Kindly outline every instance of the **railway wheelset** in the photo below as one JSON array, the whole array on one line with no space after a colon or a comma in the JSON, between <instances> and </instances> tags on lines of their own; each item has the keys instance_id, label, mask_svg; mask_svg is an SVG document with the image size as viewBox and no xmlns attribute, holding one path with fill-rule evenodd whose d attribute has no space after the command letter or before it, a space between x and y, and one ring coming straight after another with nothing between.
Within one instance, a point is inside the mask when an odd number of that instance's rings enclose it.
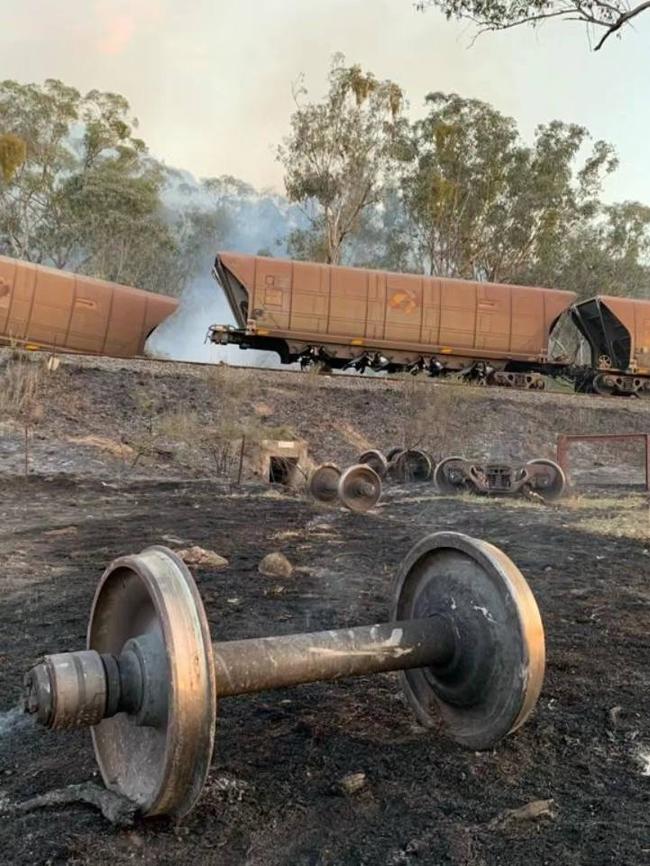
<instances>
[{"instance_id":1,"label":"railway wheelset","mask_svg":"<svg viewBox=\"0 0 650 866\"><path fill-rule=\"evenodd\" d=\"M318 501L329 504L339 503L354 511L366 511L375 506L381 496L383 480L390 479L398 483L413 482L433 482L437 491L445 495L465 493L484 495L535 495L546 501L555 501L562 496L566 488L566 476L559 464L546 458L537 458L518 465L496 462L473 461L459 456L446 457L437 463L426 451L415 448L411 449L393 448L386 453L373 449L363 452L358 458L357 463L343 472L333 463L322 464L312 474L308 483L309 493Z\"/></svg>"},{"instance_id":2,"label":"railway wheelset","mask_svg":"<svg viewBox=\"0 0 650 866\"><path fill-rule=\"evenodd\" d=\"M91 609L86 649L49 655L29 670L25 678L24 709L50 730L90 727L96 757L105 785L136 803L141 816L168 815L178 818L190 811L199 798L211 764L218 699L309 683L398 670L405 695L421 725L433 726L441 716L449 738L472 750L489 749L523 724L533 710L541 690L545 664L544 630L535 598L520 571L504 553L490 544L459 533L434 533L419 541L403 559L394 581L388 622L312 633L213 642L201 598L189 570L176 554L161 546L113 561L101 577Z\"/></svg>"}]
</instances>

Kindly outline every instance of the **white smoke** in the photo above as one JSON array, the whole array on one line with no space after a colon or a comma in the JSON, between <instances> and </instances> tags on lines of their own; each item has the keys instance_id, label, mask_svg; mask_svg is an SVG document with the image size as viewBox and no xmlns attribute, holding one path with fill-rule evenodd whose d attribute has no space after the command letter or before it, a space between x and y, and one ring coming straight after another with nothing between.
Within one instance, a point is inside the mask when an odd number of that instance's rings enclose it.
<instances>
[{"instance_id":1,"label":"white smoke","mask_svg":"<svg viewBox=\"0 0 650 866\"><path fill-rule=\"evenodd\" d=\"M183 292L177 310L154 330L145 344L145 354L149 357L167 360L204 363L224 363L243 366L280 367L280 360L276 353L239 349L236 345L220 346L212 344L207 337L209 328L213 325L236 324L220 285L212 278L201 276L192 282Z\"/></svg>"}]
</instances>

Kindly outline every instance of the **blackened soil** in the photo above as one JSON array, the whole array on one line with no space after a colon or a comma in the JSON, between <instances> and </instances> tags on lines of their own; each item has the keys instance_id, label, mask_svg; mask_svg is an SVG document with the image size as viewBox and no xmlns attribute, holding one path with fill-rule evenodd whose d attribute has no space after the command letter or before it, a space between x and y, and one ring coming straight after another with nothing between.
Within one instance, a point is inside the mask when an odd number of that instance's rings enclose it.
<instances>
[{"instance_id":1,"label":"blackened soil","mask_svg":"<svg viewBox=\"0 0 650 866\"><path fill-rule=\"evenodd\" d=\"M78 805L13 815L11 806L34 795L97 776L89 732L51 733L33 728L11 728L0 735L0 860L8 864L262 864L290 866L337 864L482 864L640 864L650 862L650 673L650 541L590 534L575 529L569 509L438 497L419 488L394 490L378 513L361 516L316 508L298 498L256 487L230 493L207 483L106 483L36 479L5 482L1 504L0 711L9 710L18 700L23 673L43 653L81 648L94 587L105 565L118 554L137 551L151 543L196 543L229 557L230 567L222 572L199 571L197 578L215 637L226 639L379 621L387 616L391 583L400 559L425 532L458 529L500 545L524 571L538 599L547 631L548 668L541 701L529 722L492 752L477 754L456 746L440 732L419 729L400 695L396 675L383 675L226 700L220 703L215 755L209 780L197 808L177 827L164 820L139 821L132 829L116 829L90 807ZM271 550L282 550L297 567L291 579L279 580L258 574L258 560ZM552 815L529 821L494 822L505 811L552 798ZM365 772L368 786L352 796L334 793L337 781L349 772ZM648 522L645 505L637 520Z\"/></svg>"}]
</instances>

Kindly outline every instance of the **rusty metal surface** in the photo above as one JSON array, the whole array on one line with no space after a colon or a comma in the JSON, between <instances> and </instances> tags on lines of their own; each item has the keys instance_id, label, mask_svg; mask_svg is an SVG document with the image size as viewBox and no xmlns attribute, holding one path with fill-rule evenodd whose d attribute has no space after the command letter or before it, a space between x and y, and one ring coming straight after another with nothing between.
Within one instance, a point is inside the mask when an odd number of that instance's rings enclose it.
<instances>
[{"instance_id":1,"label":"rusty metal surface","mask_svg":"<svg viewBox=\"0 0 650 866\"><path fill-rule=\"evenodd\" d=\"M556 454L557 463L561 468L567 481L570 481L569 462L569 445L579 442L591 443L626 442L638 441L644 444L644 452L645 490L650 492L650 433L620 433L618 434L560 434L557 439Z\"/></svg>"},{"instance_id":2,"label":"rusty metal surface","mask_svg":"<svg viewBox=\"0 0 650 866\"><path fill-rule=\"evenodd\" d=\"M308 484L308 489L311 495L318 501L326 503L334 503L338 498L338 484L342 473L337 465L330 463L326 463L316 468L311 475Z\"/></svg>"},{"instance_id":3,"label":"rusty metal surface","mask_svg":"<svg viewBox=\"0 0 650 866\"><path fill-rule=\"evenodd\" d=\"M106 786L117 789L136 802L144 815L167 814L181 816L191 809L200 793L211 761L216 715L216 701L210 632L199 593L188 569L174 553L164 548L154 547L135 555L114 560L102 577L93 602L88 631L88 648L100 653L119 655L129 640L143 635L161 635L166 659L166 678L158 680L158 687L165 690L168 709L164 720L155 727L138 724L135 715L124 713L105 719L91 730L96 758Z\"/></svg>"},{"instance_id":4,"label":"rusty metal surface","mask_svg":"<svg viewBox=\"0 0 650 866\"><path fill-rule=\"evenodd\" d=\"M389 473L394 480L403 483L428 481L432 478L434 462L431 456L425 450L412 448L414 449L401 449L391 458L389 466Z\"/></svg>"},{"instance_id":5,"label":"rusty metal surface","mask_svg":"<svg viewBox=\"0 0 650 866\"><path fill-rule=\"evenodd\" d=\"M441 493L448 494L467 492L495 495L515 495L519 493L536 493L548 501L558 499L564 492L566 481L562 468L555 462L544 458L534 459L522 465L515 466L503 463L489 463L483 464L455 456L443 459L436 467L433 476L435 485Z\"/></svg>"},{"instance_id":6,"label":"rusty metal surface","mask_svg":"<svg viewBox=\"0 0 650 866\"><path fill-rule=\"evenodd\" d=\"M437 278L244 255L224 251L217 256L215 272L223 284L241 328L244 317L248 333L309 345L351 347L360 353L365 348L382 351L423 352L449 358L504 358L526 361L546 360L550 327L575 299L576 294L557 290Z\"/></svg>"},{"instance_id":7,"label":"rusty metal surface","mask_svg":"<svg viewBox=\"0 0 650 866\"><path fill-rule=\"evenodd\" d=\"M370 466L363 464L358 464L347 468L342 474L338 483L338 497L343 505L353 511L364 512L373 508L380 499L382 491L382 482L378 475Z\"/></svg>"},{"instance_id":8,"label":"rusty metal surface","mask_svg":"<svg viewBox=\"0 0 650 866\"><path fill-rule=\"evenodd\" d=\"M357 458L357 464L367 464L376 472L379 477L383 479L386 475L388 470L389 462L388 458L380 451L375 449L370 449L364 452Z\"/></svg>"},{"instance_id":9,"label":"rusty metal surface","mask_svg":"<svg viewBox=\"0 0 650 866\"><path fill-rule=\"evenodd\" d=\"M331 680L388 671L427 666L445 666L454 654L455 636L448 621L437 617L310 633L213 643L218 697L231 696L287 687L310 682Z\"/></svg>"},{"instance_id":10,"label":"rusty metal surface","mask_svg":"<svg viewBox=\"0 0 650 866\"><path fill-rule=\"evenodd\" d=\"M147 336L167 317L176 310L179 301L170 297L92 278L0 256L0 342L38 348L130 358L142 354Z\"/></svg>"}]
</instances>

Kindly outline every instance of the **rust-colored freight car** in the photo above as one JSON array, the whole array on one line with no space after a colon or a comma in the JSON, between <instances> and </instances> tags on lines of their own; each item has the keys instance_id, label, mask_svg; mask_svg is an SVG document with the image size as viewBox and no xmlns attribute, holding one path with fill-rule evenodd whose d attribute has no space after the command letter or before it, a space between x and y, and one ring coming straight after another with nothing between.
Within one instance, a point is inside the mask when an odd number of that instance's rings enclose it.
<instances>
[{"instance_id":1,"label":"rust-colored freight car","mask_svg":"<svg viewBox=\"0 0 650 866\"><path fill-rule=\"evenodd\" d=\"M496 383L540 387L542 379L534 371L548 368L548 336L555 321L575 301L575 293L548 289L437 278L251 256L224 252L217 256L214 273L224 289L237 322L236 328L218 326L212 329L212 341L219 343L235 342L244 348L270 349L278 352L283 362L318 359L332 367L428 369L432 373L460 371L482 363Z\"/></svg>"},{"instance_id":2,"label":"rust-colored freight car","mask_svg":"<svg viewBox=\"0 0 650 866\"><path fill-rule=\"evenodd\" d=\"M34 348L54 348L62 351L105 355L126 358L141 355L147 338L154 329L177 308L178 301L170 297L0 256L0 342Z\"/></svg>"},{"instance_id":3,"label":"rust-colored freight car","mask_svg":"<svg viewBox=\"0 0 650 866\"><path fill-rule=\"evenodd\" d=\"M571 314L574 322L587 341L591 351L591 368L582 378L580 388L605 395L614 394L636 394L647 388L650 377L650 301L601 295L572 305Z\"/></svg>"}]
</instances>

